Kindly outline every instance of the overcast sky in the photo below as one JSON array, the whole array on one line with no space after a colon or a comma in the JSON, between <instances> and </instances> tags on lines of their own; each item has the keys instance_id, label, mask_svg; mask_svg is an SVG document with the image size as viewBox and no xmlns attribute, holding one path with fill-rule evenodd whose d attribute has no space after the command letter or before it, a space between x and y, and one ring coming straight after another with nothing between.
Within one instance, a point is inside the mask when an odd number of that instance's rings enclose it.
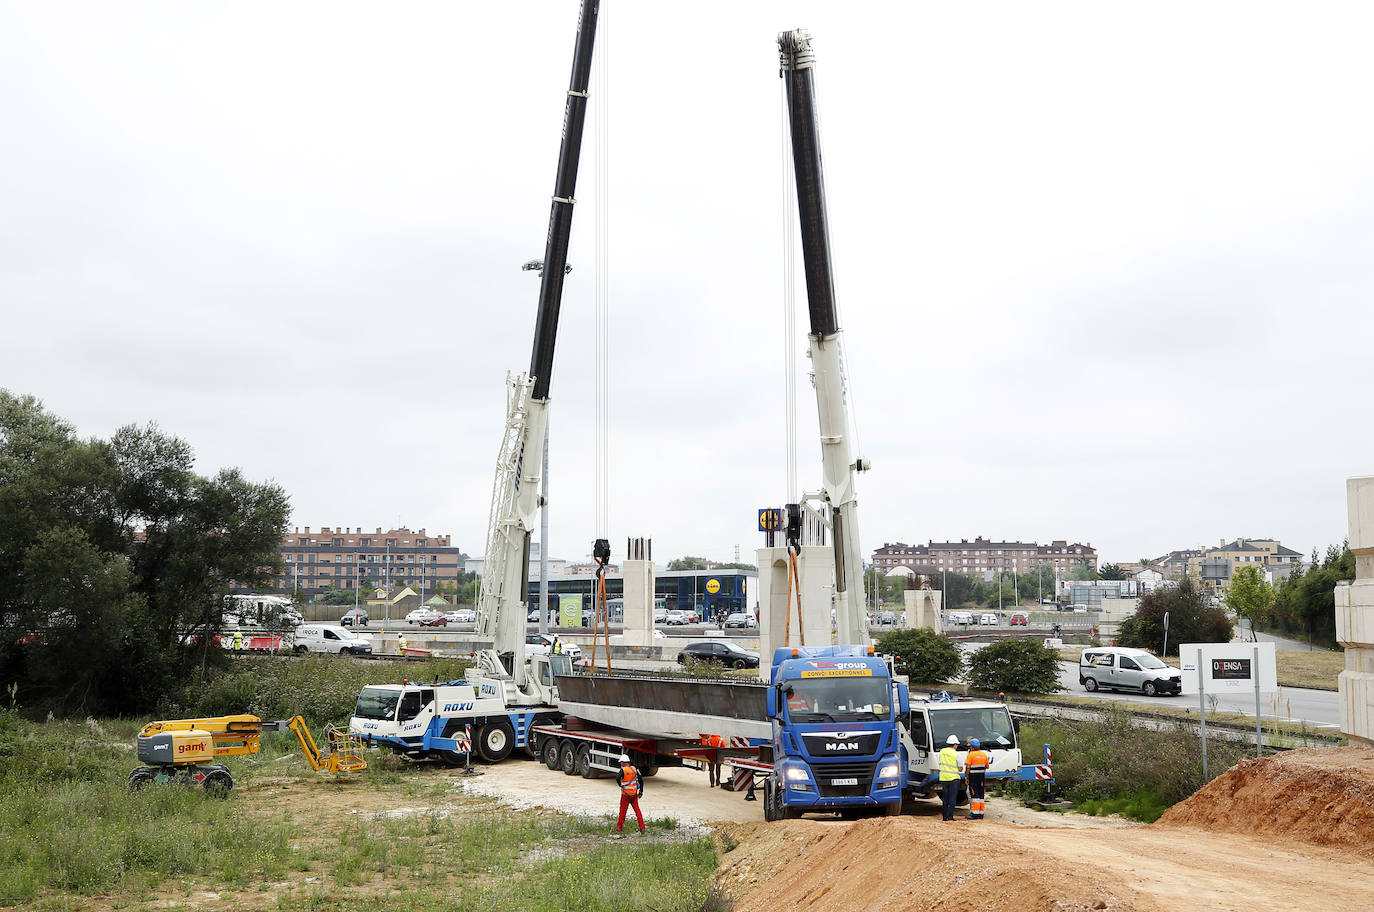
<instances>
[{"instance_id":1,"label":"overcast sky","mask_svg":"<svg viewBox=\"0 0 1374 912\"><path fill-rule=\"evenodd\" d=\"M1346 536L1345 478L1374 472L1374 424L1364 418L1374 314L1374 212L1371 19L1367 4L723 2L672 4L605 0L598 54L608 54L608 149L611 465L609 535L620 558L626 536L652 536L660 562L685 553L754 560L756 508L785 500L783 224L777 31L803 26L813 32L834 261L860 451L875 467L859 483L862 546L966 537L1090 541L1109 562L1242 537L1275 537L1305 553ZM230 465L290 492L294 526L423 526L480 555L505 407L505 373L529 367L538 280L519 265L543 254L578 2L348 4L2 3L0 7L0 387L35 395L88 436L151 420L193 445L202 474ZM589 553L594 527L594 140L588 131L552 391L551 552L575 560ZM820 476L814 396L799 394L800 483L814 489Z\"/></svg>"}]
</instances>

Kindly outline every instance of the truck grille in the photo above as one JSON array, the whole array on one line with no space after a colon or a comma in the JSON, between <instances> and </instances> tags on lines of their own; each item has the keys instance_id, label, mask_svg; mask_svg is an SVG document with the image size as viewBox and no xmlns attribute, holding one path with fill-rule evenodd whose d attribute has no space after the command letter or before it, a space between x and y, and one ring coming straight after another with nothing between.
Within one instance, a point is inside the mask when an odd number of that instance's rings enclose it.
<instances>
[{"instance_id":1,"label":"truck grille","mask_svg":"<svg viewBox=\"0 0 1374 912\"><path fill-rule=\"evenodd\" d=\"M817 763L812 766L812 771L817 781L818 793L821 797L863 797L869 795L876 765L873 761L852 763ZM834 779L856 779L856 785L832 785Z\"/></svg>"}]
</instances>

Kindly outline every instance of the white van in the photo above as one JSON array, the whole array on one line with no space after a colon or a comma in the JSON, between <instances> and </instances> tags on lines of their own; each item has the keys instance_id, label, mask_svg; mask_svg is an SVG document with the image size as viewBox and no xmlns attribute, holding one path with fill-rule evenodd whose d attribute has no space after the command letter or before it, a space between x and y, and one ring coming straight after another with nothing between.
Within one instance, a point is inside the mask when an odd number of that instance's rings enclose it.
<instances>
[{"instance_id":1,"label":"white van","mask_svg":"<svg viewBox=\"0 0 1374 912\"><path fill-rule=\"evenodd\" d=\"M1181 671L1170 666L1145 650L1121 647L1091 647L1084 650L1080 658L1079 679L1085 690L1092 692L1101 688L1137 690L1148 696L1163 694L1178 695L1181 691Z\"/></svg>"},{"instance_id":2,"label":"white van","mask_svg":"<svg viewBox=\"0 0 1374 912\"><path fill-rule=\"evenodd\" d=\"M303 654L307 652L334 654L370 655L373 649L371 640L339 625L313 623L300 625L295 631L293 649L296 654Z\"/></svg>"}]
</instances>

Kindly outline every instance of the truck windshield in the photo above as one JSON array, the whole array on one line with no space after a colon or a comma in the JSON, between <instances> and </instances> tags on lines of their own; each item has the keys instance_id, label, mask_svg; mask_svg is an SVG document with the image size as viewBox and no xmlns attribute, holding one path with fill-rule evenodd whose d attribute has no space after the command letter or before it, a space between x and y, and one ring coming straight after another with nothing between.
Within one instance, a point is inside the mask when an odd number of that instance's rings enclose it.
<instances>
[{"instance_id":1,"label":"truck windshield","mask_svg":"<svg viewBox=\"0 0 1374 912\"><path fill-rule=\"evenodd\" d=\"M939 746L944 746L949 735L958 737L960 749L967 749L969 738L979 738L981 747L989 749L1008 749L1016 746L1012 723L1008 711L1000 707L933 709L929 712L934 743Z\"/></svg>"},{"instance_id":2,"label":"truck windshield","mask_svg":"<svg viewBox=\"0 0 1374 912\"><path fill-rule=\"evenodd\" d=\"M354 713L356 717L375 720L394 720L399 697L399 693L394 690L364 687L359 695Z\"/></svg>"},{"instance_id":3,"label":"truck windshield","mask_svg":"<svg viewBox=\"0 0 1374 912\"><path fill-rule=\"evenodd\" d=\"M784 694L790 720L794 722L835 722L879 719L888 716L891 710L888 678L862 677L795 679L788 684L790 691Z\"/></svg>"}]
</instances>

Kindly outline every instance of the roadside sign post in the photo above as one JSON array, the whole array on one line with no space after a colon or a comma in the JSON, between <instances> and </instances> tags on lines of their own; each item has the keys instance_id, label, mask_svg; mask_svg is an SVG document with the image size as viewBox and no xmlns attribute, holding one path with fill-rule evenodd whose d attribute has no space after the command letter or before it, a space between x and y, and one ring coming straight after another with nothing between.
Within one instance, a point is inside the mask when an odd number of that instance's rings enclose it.
<instances>
[{"instance_id":1,"label":"roadside sign post","mask_svg":"<svg viewBox=\"0 0 1374 912\"><path fill-rule=\"evenodd\" d=\"M1180 667L1184 673L1182 682L1185 694L1193 687L1192 672L1196 671L1200 710L1204 775L1206 771L1205 699L1207 690L1218 693L1253 687L1255 695L1256 737L1256 756L1263 756L1261 693L1277 691L1275 648L1273 643L1212 643L1208 644L1179 644Z\"/></svg>"}]
</instances>

